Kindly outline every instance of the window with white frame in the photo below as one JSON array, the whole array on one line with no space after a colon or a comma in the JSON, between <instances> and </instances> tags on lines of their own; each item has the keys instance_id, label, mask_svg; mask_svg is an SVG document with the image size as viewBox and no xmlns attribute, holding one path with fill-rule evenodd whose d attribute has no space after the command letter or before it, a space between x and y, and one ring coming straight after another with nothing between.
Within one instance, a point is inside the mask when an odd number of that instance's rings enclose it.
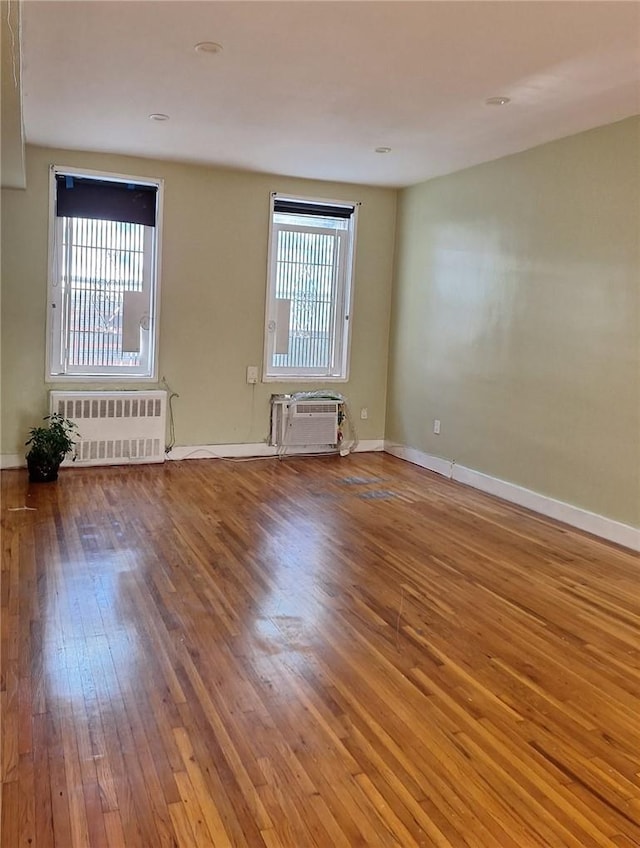
<instances>
[{"instance_id":1,"label":"window with white frame","mask_svg":"<svg viewBox=\"0 0 640 848\"><path fill-rule=\"evenodd\" d=\"M51 199L47 377L51 380L71 378L118 378L155 379L158 299L158 260L162 181L51 166Z\"/></svg>"},{"instance_id":2,"label":"window with white frame","mask_svg":"<svg viewBox=\"0 0 640 848\"><path fill-rule=\"evenodd\" d=\"M274 194L272 198L265 342L264 380L282 380L301 379L344 380L348 377L352 290L357 212L358 204L326 200L291 197Z\"/></svg>"}]
</instances>

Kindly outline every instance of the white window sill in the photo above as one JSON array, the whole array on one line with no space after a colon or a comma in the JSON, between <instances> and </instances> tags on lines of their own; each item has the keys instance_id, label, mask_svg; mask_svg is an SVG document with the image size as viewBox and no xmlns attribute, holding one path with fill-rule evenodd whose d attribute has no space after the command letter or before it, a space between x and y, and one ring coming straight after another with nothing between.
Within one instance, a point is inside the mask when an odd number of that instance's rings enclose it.
<instances>
[{"instance_id":1,"label":"white window sill","mask_svg":"<svg viewBox=\"0 0 640 848\"><path fill-rule=\"evenodd\" d=\"M269 376L262 376L262 383L345 383L349 381L349 377L312 376L291 376L287 375Z\"/></svg>"}]
</instances>

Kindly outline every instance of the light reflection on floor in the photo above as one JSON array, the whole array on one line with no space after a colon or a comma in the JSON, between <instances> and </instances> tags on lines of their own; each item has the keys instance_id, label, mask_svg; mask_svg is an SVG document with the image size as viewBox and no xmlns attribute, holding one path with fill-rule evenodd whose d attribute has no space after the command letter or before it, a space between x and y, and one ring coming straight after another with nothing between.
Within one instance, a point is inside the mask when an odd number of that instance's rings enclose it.
<instances>
[{"instance_id":1,"label":"light reflection on floor","mask_svg":"<svg viewBox=\"0 0 640 848\"><path fill-rule=\"evenodd\" d=\"M282 529L271 526L266 533L257 531L253 541L253 548L266 580L267 589L256 605L256 612L251 629L242 636L243 649L262 681L271 681L274 690L285 699L297 689L291 674L292 669L301 669L311 661L316 643L316 634L321 628L327 609L319 599L318 583L326 577L326 560L331 548L327 530L320 525L293 518Z\"/></svg>"},{"instance_id":2,"label":"light reflection on floor","mask_svg":"<svg viewBox=\"0 0 640 848\"><path fill-rule=\"evenodd\" d=\"M61 701L71 705L101 696L114 698L128 682L136 679L141 647L135 623L128 616L127 583L131 579L132 555L126 550L92 559L92 574L73 578L74 560L66 560L64 582L57 579L56 566L53 562L47 579L57 583L56 587L49 586L46 595L46 607L43 613L42 651L46 701L50 707L55 700L59 708Z\"/></svg>"}]
</instances>

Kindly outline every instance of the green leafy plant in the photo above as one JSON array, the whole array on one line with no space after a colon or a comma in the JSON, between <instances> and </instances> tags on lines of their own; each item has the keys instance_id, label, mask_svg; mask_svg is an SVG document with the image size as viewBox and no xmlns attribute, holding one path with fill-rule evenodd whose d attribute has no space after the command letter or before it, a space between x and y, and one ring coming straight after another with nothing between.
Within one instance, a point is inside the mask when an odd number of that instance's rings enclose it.
<instances>
[{"instance_id":1,"label":"green leafy plant","mask_svg":"<svg viewBox=\"0 0 640 848\"><path fill-rule=\"evenodd\" d=\"M30 480L37 482L45 482L57 479L59 466L66 456L74 448L77 425L58 413L55 413L42 419L48 422L46 426L33 427L29 433L30 437L24 445L31 446L26 456Z\"/></svg>"}]
</instances>

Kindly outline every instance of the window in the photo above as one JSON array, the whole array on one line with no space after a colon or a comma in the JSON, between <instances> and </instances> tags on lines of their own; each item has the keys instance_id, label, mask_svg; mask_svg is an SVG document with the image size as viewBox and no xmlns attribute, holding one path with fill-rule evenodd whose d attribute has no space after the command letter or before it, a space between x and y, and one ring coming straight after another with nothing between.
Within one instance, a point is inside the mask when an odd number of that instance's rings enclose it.
<instances>
[{"instance_id":1,"label":"window","mask_svg":"<svg viewBox=\"0 0 640 848\"><path fill-rule=\"evenodd\" d=\"M162 185L161 181L90 172L53 166L51 172L50 264L48 322L48 380L84 377L154 379L158 302L158 240Z\"/></svg>"},{"instance_id":2,"label":"window","mask_svg":"<svg viewBox=\"0 0 640 848\"><path fill-rule=\"evenodd\" d=\"M266 317L264 380L311 379L346 379L348 375L351 300L357 204L321 200L285 197L274 193L272 201L268 291Z\"/></svg>"}]
</instances>

